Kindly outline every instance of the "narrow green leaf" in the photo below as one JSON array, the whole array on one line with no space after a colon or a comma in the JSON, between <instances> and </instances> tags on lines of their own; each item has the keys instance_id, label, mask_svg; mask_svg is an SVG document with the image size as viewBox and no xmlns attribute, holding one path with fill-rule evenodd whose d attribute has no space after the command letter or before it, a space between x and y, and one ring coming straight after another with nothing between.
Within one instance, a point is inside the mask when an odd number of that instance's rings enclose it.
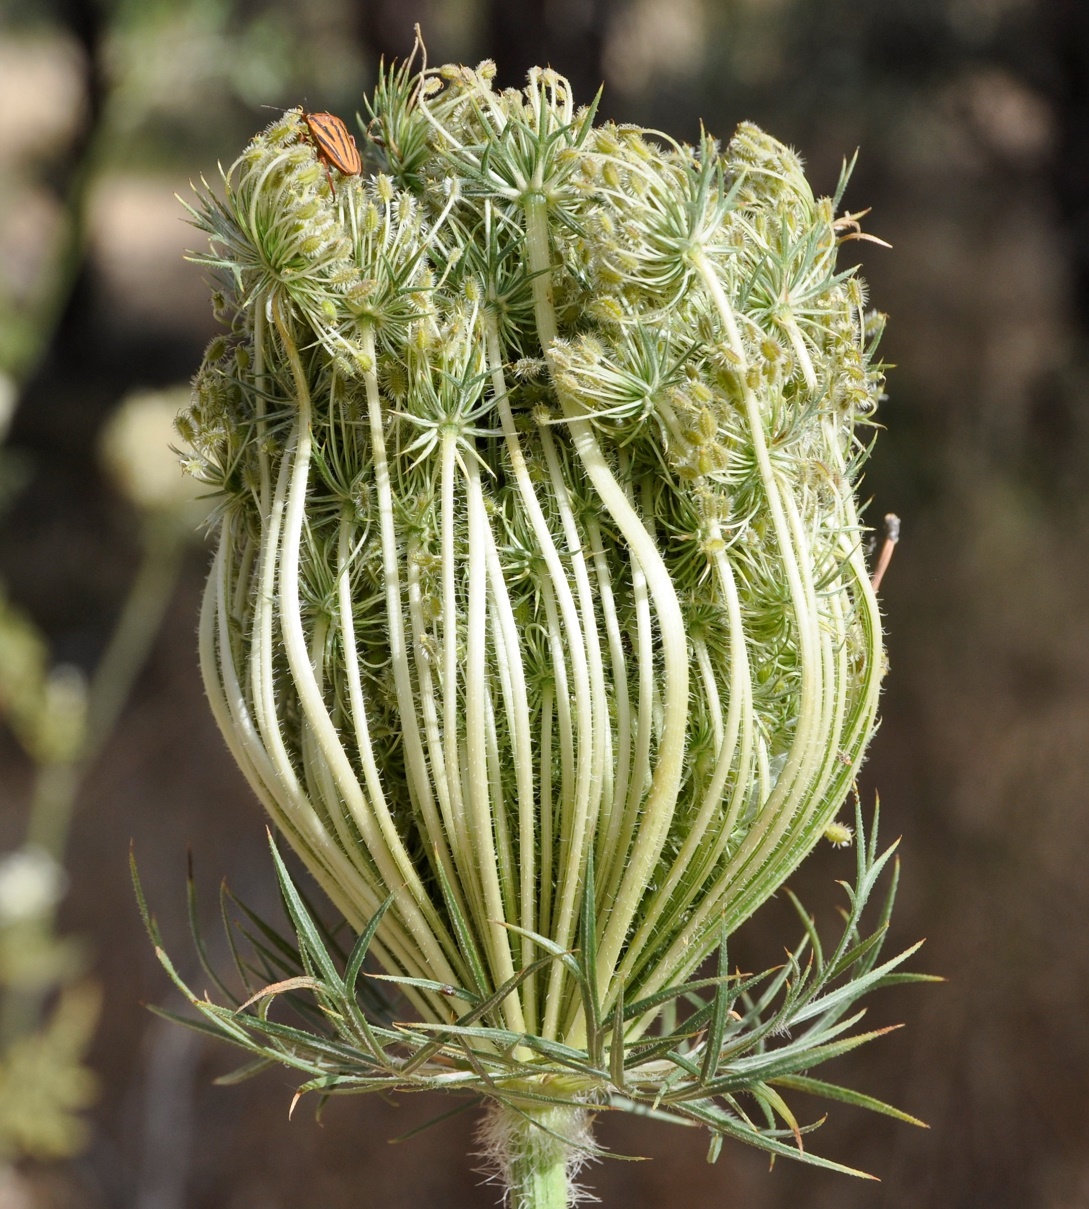
<instances>
[{"instance_id":1,"label":"narrow green leaf","mask_svg":"<svg viewBox=\"0 0 1089 1209\"><path fill-rule=\"evenodd\" d=\"M796 1147L788 1145L728 1118L689 1104L684 1111L698 1121L718 1132L773 1155L781 1156L813 1166L868 1180L877 1180L871 1174L823 1158L810 1151L799 1151Z\"/></svg>"},{"instance_id":2,"label":"narrow green leaf","mask_svg":"<svg viewBox=\"0 0 1089 1209\"><path fill-rule=\"evenodd\" d=\"M524 982L553 961L551 955L536 959L527 966L518 971L490 996L480 1002L458 1020L458 1024L468 1024L487 1017L494 1011Z\"/></svg>"},{"instance_id":3,"label":"narrow green leaf","mask_svg":"<svg viewBox=\"0 0 1089 1209\"><path fill-rule=\"evenodd\" d=\"M409 986L447 997L459 999L470 1005L476 1005L482 1002L482 997L461 987L432 980L399 975L388 975L372 973L366 976L372 980L391 983L400 986Z\"/></svg>"},{"instance_id":4,"label":"narrow green leaf","mask_svg":"<svg viewBox=\"0 0 1089 1209\"><path fill-rule=\"evenodd\" d=\"M140 879L135 858L134 843L130 842L129 862L131 879L139 910L144 926L153 945L158 950L162 945L162 939L157 924L149 910Z\"/></svg>"},{"instance_id":5,"label":"narrow green leaf","mask_svg":"<svg viewBox=\"0 0 1089 1209\"><path fill-rule=\"evenodd\" d=\"M831 982L841 976L854 965L860 963L876 946L879 950L886 936L886 932L882 930L877 930L850 948L845 949L843 953L835 956L832 963L827 967L823 982Z\"/></svg>"},{"instance_id":6,"label":"narrow green leaf","mask_svg":"<svg viewBox=\"0 0 1089 1209\"><path fill-rule=\"evenodd\" d=\"M689 995L694 995L703 990L717 988L723 979L712 977L694 981L678 986L665 988L652 995L628 1004L625 1009L625 1020L631 1020L639 1017L662 1006L669 1001ZM749 989L759 984L772 971L764 971L759 974L746 976L737 974L727 976L725 981L737 983L734 989L735 996L739 996Z\"/></svg>"},{"instance_id":7,"label":"narrow green leaf","mask_svg":"<svg viewBox=\"0 0 1089 1209\"><path fill-rule=\"evenodd\" d=\"M777 1114L789 1127L793 1135L799 1151L804 1151L801 1129L792 1111L783 1099L768 1083L760 1082L749 1092L759 1101L767 1106L770 1111Z\"/></svg>"},{"instance_id":8,"label":"narrow green leaf","mask_svg":"<svg viewBox=\"0 0 1089 1209\"><path fill-rule=\"evenodd\" d=\"M816 959L818 970L822 969L824 965L824 956L819 936L812 916L807 912L797 896L788 886L784 890L802 923Z\"/></svg>"},{"instance_id":9,"label":"narrow green leaf","mask_svg":"<svg viewBox=\"0 0 1089 1209\"><path fill-rule=\"evenodd\" d=\"M948 980L943 976L912 972L902 972L885 975L877 982L873 984L873 989L883 989L887 987L917 983L931 983L942 984Z\"/></svg>"},{"instance_id":10,"label":"narrow green leaf","mask_svg":"<svg viewBox=\"0 0 1089 1209\"><path fill-rule=\"evenodd\" d=\"M675 1064L681 1070L702 1083L700 1066L679 1050L671 1050L667 1055Z\"/></svg>"},{"instance_id":11,"label":"narrow green leaf","mask_svg":"<svg viewBox=\"0 0 1089 1209\"><path fill-rule=\"evenodd\" d=\"M708 1096L747 1090L757 1080L768 1081L812 1068L861 1046L891 1031L898 1025L861 1034L824 1045L816 1046L804 1052L784 1050L761 1056L765 1061L751 1061L735 1075L724 1076L706 1085L702 1090Z\"/></svg>"},{"instance_id":12,"label":"narrow green leaf","mask_svg":"<svg viewBox=\"0 0 1089 1209\"><path fill-rule=\"evenodd\" d=\"M466 1036L488 1041L503 1049L513 1049L521 1044L573 1070L607 1080L609 1073L589 1064L585 1052L541 1037L494 1028L435 1024L428 1022L417 1022L409 1027L426 1032L438 1032L449 1037Z\"/></svg>"},{"instance_id":13,"label":"narrow green leaf","mask_svg":"<svg viewBox=\"0 0 1089 1209\"><path fill-rule=\"evenodd\" d=\"M582 975L581 966L572 950L565 949L546 936L507 921L499 921L501 926L512 932L529 938L553 957L561 961L576 980L581 979Z\"/></svg>"},{"instance_id":14,"label":"narrow green leaf","mask_svg":"<svg viewBox=\"0 0 1089 1209\"><path fill-rule=\"evenodd\" d=\"M327 990L319 980L309 976L299 976L270 984L252 995L235 1010L239 1013L244 1012L254 1004L266 999L278 996L288 991L299 989L307 989L328 994Z\"/></svg>"},{"instance_id":15,"label":"narrow green leaf","mask_svg":"<svg viewBox=\"0 0 1089 1209\"><path fill-rule=\"evenodd\" d=\"M250 980L250 970L248 963L244 961L239 951L236 935L236 925L231 919L228 912L228 903L230 899L230 894L225 879L220 884L219 902L222 926L236 971L247 993L252 993L255 984ZM295 969L302 968L297 964Z\"/></svg>"},{"instance_id":16,"label":"narrow green leaf","mask_svg":"<svg viewBox=\"0 0 1089 1209\"><path fill-rule=\"evenodd\" d=\"M340 975L322 940L320 932L306 908L279 853L271 832L267 832L282 896L290 918L299 939L301 954L314 962L323 981L329 988L335 988L340 995L344 993L343 983Z\"/></svg>"},{"instance_id":17,"label":"narrow green leaf","mask_svg":"<svg viewBox=\"0 0 1089 1209\"><path fill-rule=\"evenodd\" d=\"M380 923L394 899L391 894L378 909L354 943L346 964L344 977L345 995L345 1005L357 1037L381 1065L391 1071L396 1065L385 1051L367 1017L367 1006L388 1021L389 1005L383 996L370 990L370 983L365 984L365 997L368 1003L361 1007L359 1003L359 974Z\"/></svg>"},{"instance_id":18,"label":"narrow green leaf","mask_svg":"<svg viewBox=\"0 0 1089 1209\"><path fill-rule=\"evenodd\" d=\"M625 1069L632 1072L640 1066L650 1063L662 1055L668 1055L670 1051L695 1038L701 1030L705 1028L713 1010L713 1000L688 1018L672 1032L662 1038L653 1038L629 1048L629 1055L625 1062Z\"/></svg>"},{"instance_id":19,"label":"narrow green leaf","mask_svg":"<svg viewBox=\"0 0 1089 1209\"><path fill-rule=\"evenodd\" d=\"M789 1090L797 1091L848 1104L891 1117L904 1122L924 1129L929 1127L925 1122L880 1100L848 1088L801 1075L779 1076L771 1081Z\"/></svg>"},{"instance_id":20,"label":"narrow green leaf","mask_svg":"<svg viewBox=\"0 0 1089 1209\"><path fill-rule=\"evenodd\" d=\"M884 964L855 979L841 987L820 996L798 1011L793 1018L794 1022L798 1023L836 1009L842 1010L852 1003L889 973L915 953L924 942L920 940Z\"/></svg>"},{"instance_id":21,"label":"narrow green leaf","mask_svg":"<svg viewBox=\"0 0 1089 1209\"><path fill-rule=\"evenodd\" d=\"M476 984L476 991L482 996L487 996L490 990L490 980L486 972L475 937L460 908L441 861L436 859L435 867L445 903L458 940L459 949L469 964L469 970Z\"/></svg>"},{"instance_id":22,"label":"narrow green leaf","mask_svg":"<svg viewBox=\"0 0 1089 1209\"><path fill-rule=\"evenodd\" d=\"M662 1122L666 1124L688 1128L699 1128L698 1123L668 1109L655 1108L645 1102L623 1095L611 1095L604 1106L628 1114Z\"/></svg>"},{"instance_id":23,"label":"narrow green leaf","mask_svg":"<svg viewBox=\"0 0 1089 1209\"><path fill-rule=\"evenodd\" d=\"M609 1062L611 1080L614 1087L622 1091L625 1085L625 1074L624 1069L625 1049L623 988L620 987L612 1015L612 1026Z\"/></svg>"},{"instance_id":24,"label":"narrow green leaf","mask_svg":"<svg viewBox=\"0 0 1089 1209\"><path fill-rule=\"evenodd\" d=\"M213 1080L215 1086L233 1086L251 1078L278 1064L278 1060L271 1057L261 1057Z\"/></svg>"},{"instance_id":25,"label":"narrow green leaf","mask_svg":"<svg viewBox=\"0 0 1089 1209\"><path fill-rule=\"evenodd\" d=\"M365 928L358 936L348 957L343 980L348 997L355 995L358 976L382 920L394 900L392 893L384 901L375 912Z\"/></svg>"},{"instance_id":26,"label":"narrow green leaf","mask_svg":"<svg viewBox=\"0 0 1089 1209\"><path fill-rule=\"evenodd\" d=\"M213 967L208 957L199 921L192 849L187 853L187 903L190 931L201 968L223 997L237 1005L239 999L225 984Z\"/></svg>"},{"instance_id":27,"label":"narrow green leaf","mask_svg":"<svg viewBox=\"0 0 1089 1209\"><path fill-rule=\"evenodd\" d=\"M588 1054L592 1065L599 1067L604 1064L603 1043L599 990L597 984L597 957L596 902L593 845L588 845L580 918L581 975L579 982L586 1022Z\"/></svg>"},{"instance_id":28,"label":"narrow green leaf","mask_svg":"<svg viewBox=\"0 0 1089 1209\"><path fill-rule=\"evenodd\" d=\"M887 928L891 919L892 912L898 888L901 868L899 856L893 860L893 870L888 889L882 907L878 922L878 927Z\"/></svg>"},{"instance_id":29,"label":"narrow green leaf","mask_svg":"<svg viewBox=\"0 0 1089 1209\"><path fill-rule=\"evenodd\" d=\"M209 1019L188 1017L156 1005L148 1005L148 1010L156 1016L193 1031L212 1037L219 1041L225 1040L257 1053L259 1047L254 1043L250 1043L244 1031L225 1028L220 1020L213 1017Z\"/></svg>"},{"instance_id":30,"label":"narrow green leaf","mask_svg":"<svg viewBox=\"0 0 1089 1209\"><path fill-rule=\"evenodd\" d=\"M238 908L255 927L271 948L271 952L268 959L275 961L276 965L285 971L302 971L303 962L297 945L293 944L224 884L224 895L229 902ZM235 927L255 948L258 943L253 935L237 923Z\"/></svg>"},{"instance_id":31,"label":"narrow green leaf","mask_svg":"<svg viewBox=\"0 0 1089 1209\"><path fill-rule=\"evenodd\" d=\"M497 1008L520 984L546 965L551 963L551 956L538 959L517 973L495 992L458 1019L457 1027L464 1028L471 1025ZM442 1048L444 1042L439 1040L430 1042L402 1066L402 1073L406 1075L413 1072ZM448 1031L446 1025L430 1024L426 1027ZM503 1030L504 1035L509 1037L520 1036ZM411 1025L408 1029L423 1027L422 1025Z\"/></svg>"},{"instance_id":32,"label":"narrow green leaf","mask_svg":"<svg viewBox=\"0 0 1089 1209\"><path fill-rule=\"evenodd\" d=\"M493 1080L477 1057L469 1044L468 1039L463 1036L458 1036L458 1041L466 1061L476 1076L491 1092L495 1092L495 1084Z\"/></svg>"},{"instance_id":33,"label":"narrow green leaf","mask_svg":"<svg viewBox=\"0 0 1089 1209\"><path fill-rule=\"evenodd\" d=\"M399 1144L407 1141L432 1128L480 1104L483 1098L476 1094L471 1098L438 1115L402 1134L390 1139L390 1144Z\"/></svg>"},{"instance_id":34,"label":"narrow green leaf","mask_svg":"<svg viewBox=\"0 0 1089 1209\"><path fill-rule=\"evenodd\" d=\"M249 1015L237 1017L232 1014L232 1019L243 1022L249 1031L255 1035L291 1044L292 1052L279 1052L278 1061L293 1065L292 1058L294 1053L311 1053L342 1064L351 1070L374 1065L371 1059L356 1047L342 1044L330 1039L266 1018Z\"/></svg>"},{"instance_id":35,"label":"narrow green leaf","mask_svg":"<svg viewBox=\"0 0 1089 1209\"><path fill-rule=\"evenodd\" d=\"M727 1016L736 998L736 992L731 996L728 987L728 932L725 914L723 915L720 927L720 940L718 952L717 974L720 982L715 992L704 1057L700 1074L702 1081L706 1082L714 1077L722 1047Z\"/></svg>"}]
</instances>

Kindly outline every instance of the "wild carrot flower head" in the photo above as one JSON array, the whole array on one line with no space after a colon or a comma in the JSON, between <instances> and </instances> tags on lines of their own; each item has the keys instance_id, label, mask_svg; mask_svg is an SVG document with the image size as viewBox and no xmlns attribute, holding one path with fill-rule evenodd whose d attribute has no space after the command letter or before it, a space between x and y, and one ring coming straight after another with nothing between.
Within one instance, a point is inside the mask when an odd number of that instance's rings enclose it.
<instances>
[{"instance_id":1,"label":"wild carrot flower head","mask_svg":"<svg viewBox=\"0 0 1089 1209\"><path fill-rule=\"evenodd\" d=\"M369 105L371 176L338 178L334 195L294 110L257 137L225 176L223 200L204 193L194 219L210 236L226 333L210 346L181 428L197 453L192 469L219 492L219 545L205 595L200 649L209 698L228 745L282 833L412 1007L352 1028L357 1066L315 1056L314 1085L340 1090L398 1083L470 1089L530 1112L542 1103L651 1103L781 1151L788 1146L735 1111L734 1092L751 1089L774 1116L788 1111L758 1071L715 1089L724 1055L762 1048L767 1010L722 968L694 1025L675 1010L699 964L778 887L823 835L845 799L873 731L884 656L854 495L883 378L872 354L880 326L852 269L839 266L838 198L815 200L795 154L750 124L723 147L706 135L693 147L636 127L598 124L554 71L533 70L524 91L496 91L487 65L384 73ZM354 991L361 954L344 974L302 945L322 1006ZM883 861L860 839L861 899ZM308 916L286 883L297 928Z\"/></svg>"}]
</instances>

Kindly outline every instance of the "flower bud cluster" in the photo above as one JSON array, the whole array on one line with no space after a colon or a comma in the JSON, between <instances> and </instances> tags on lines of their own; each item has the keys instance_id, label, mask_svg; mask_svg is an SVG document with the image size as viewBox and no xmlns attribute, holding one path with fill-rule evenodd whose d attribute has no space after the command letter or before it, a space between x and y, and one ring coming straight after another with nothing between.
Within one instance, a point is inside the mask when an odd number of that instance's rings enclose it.
<instances>
[{"instance_id":1,"label":"flower bud cluster","mask_svg":"<svg viewBox=\"0 0 1089 1209\"><path fill-rule=\"evenodd\" d=\"M587 1040L586 998L562 961L540 957L573 949L591 911L600 1013L675 985L783 882L831 824L853 780L874 726L884 655L853 493L882 381L861 282L837 266L836 200L815 200L794 153L748 124L723 149L707 136L694 148L637 128L595 124L555 72L534 71L525 90L496 92L487 66L385 74L371 102L370 151L384 171L329 184L295 110L257 137L226 175L223 201L206 192L193 215L208 234L227 332L210 346L179 430L195 451L192 470L219 491L220 540L202 617L202 662L212 704L231 749L274 819L350 922L359 929L391 898L375 937L375 953L405 984L423 1020L446 1021L450 1004L429 979L483 998L516 979L496 1015L510 1029L577 1047ZM654 1020L649 1008L625 1033L634 1041Z\"/></svg>"}]
</instances>

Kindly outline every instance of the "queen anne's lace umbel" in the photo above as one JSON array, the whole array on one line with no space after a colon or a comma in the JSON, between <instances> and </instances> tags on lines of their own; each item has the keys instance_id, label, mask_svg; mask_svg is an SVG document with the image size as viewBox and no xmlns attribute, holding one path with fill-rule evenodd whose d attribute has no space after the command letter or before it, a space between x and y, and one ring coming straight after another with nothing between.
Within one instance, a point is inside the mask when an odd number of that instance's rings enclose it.
<instances>
[{"instance_id":1,"label":"queen anne's lace umbel","mask_svg":"<svg viewBox=\"0 0 1089 1209\"><path fill-rule=\"evenodd\" d=\"M883 380L872 353L881 326L854 271L838 269L838 199L814 199L795 154L749 124L723 148L707 136L694 148L636 127L594 124L556 73L534 70L524 91L494 92L488 65L385 74L372 101L367 153L384 171L328 182L295 110L258 135L226 175L223 201L204 193L194 219L211 237L217 309L229 332L210 346L179 429L194 451L189 467L218 493L218 547L204 600L200 647L208 697L229 747L278 827L356 932L380 915L370 949L419 1013L419 1038L486 1003L466 1027L484 1056L506 1054L512 1076L484 1075L448 1045L416 1075L482 1091L585 1101L645 1092L685 1073L657 1050L640 1066L640 1039L655 1036L670 993L798 866L842 807L873 731L884 658L854 494ZM720 1046L742 1013L729 1011L710 1034ZM719 1069L693 1056L705 1083Z\"/></svg>"}]
</instances>

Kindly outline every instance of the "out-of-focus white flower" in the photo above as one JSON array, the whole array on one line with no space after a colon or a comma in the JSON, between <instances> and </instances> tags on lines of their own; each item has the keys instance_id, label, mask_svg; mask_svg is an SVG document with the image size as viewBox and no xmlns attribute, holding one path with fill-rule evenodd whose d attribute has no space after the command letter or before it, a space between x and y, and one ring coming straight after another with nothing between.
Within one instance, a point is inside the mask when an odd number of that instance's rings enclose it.
<instances>
[{"instance_id":1,"label":"out-of-focus white flower","mask_svg":"<svg viewBox=\"0 0 1089 1209\"><path fill-rule=\"evenodd\" d=\"M58 902L65 892L67 879L63 869L47 851L37 847L29 847L5 854L0 860L0 924L8 924L34 918L43 914Z\"/></svg>"},{"instance_id":2,"label":"out-of-focus white flower","mask_svg":"<svg viewBox=\"0 0 1089 1209\"><path fill-rule=\"evenodd\" d=\"M201 484L183 472L176 445L178 439L174 424L177 413L189 403L189 387L180 386L158 391L137 391L125 398L103 432L100 449L103 465L115 487L140 509L151 512L183 511L192 513L196 522L206 509L198 500L205 490Z\"/></svg>"}]
</instances>

